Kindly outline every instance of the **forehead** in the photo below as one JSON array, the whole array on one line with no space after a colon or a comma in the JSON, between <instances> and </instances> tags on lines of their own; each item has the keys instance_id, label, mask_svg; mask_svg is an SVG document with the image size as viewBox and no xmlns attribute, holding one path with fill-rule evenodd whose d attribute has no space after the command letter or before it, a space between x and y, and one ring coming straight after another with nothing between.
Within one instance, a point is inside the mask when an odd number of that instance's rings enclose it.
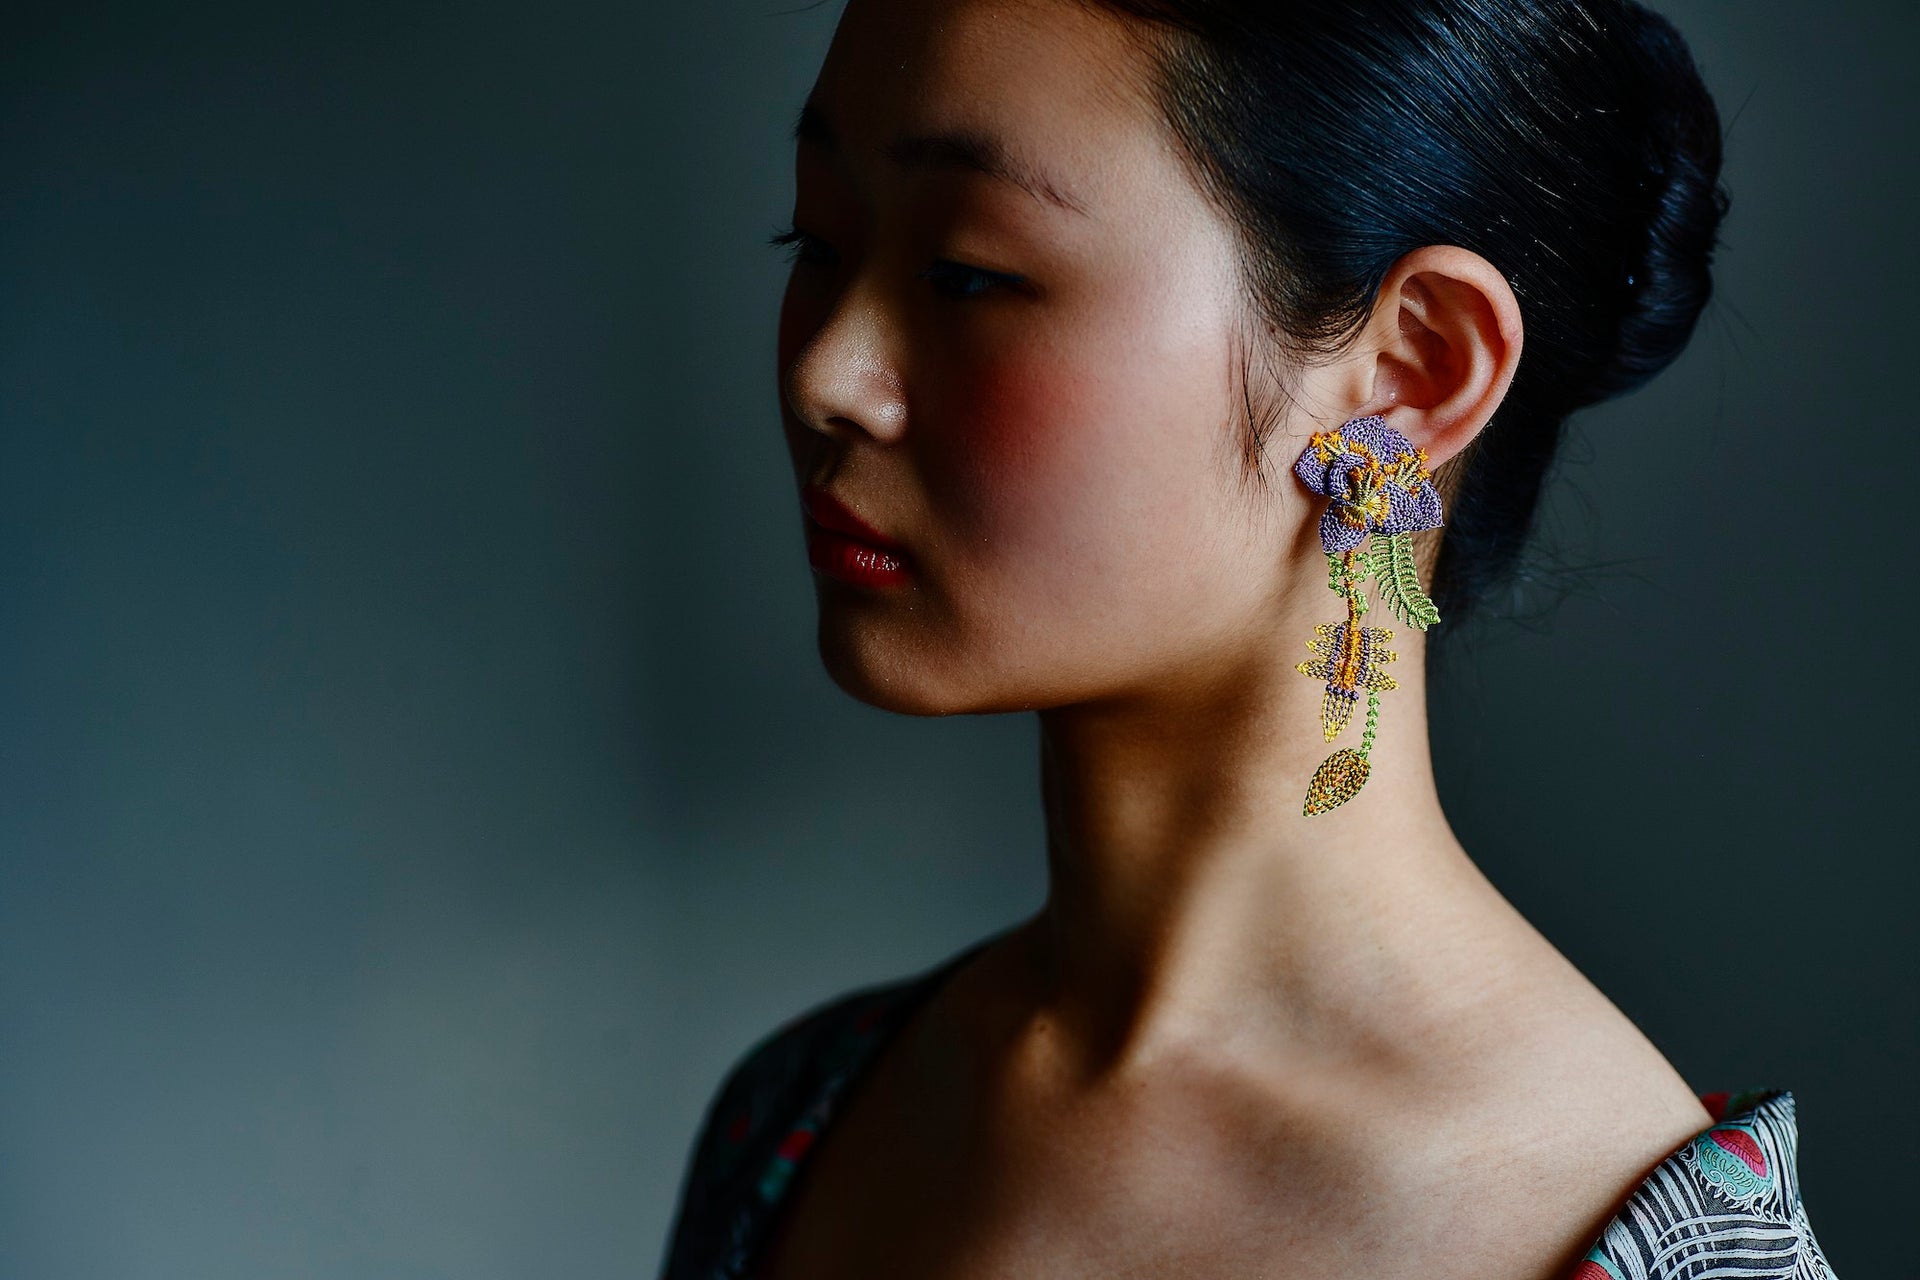
<instances>
[{"instance_id":1,"label":"forehead","mask_svg":"<svg viewBox=\"0 0 1920 1280\"><path fill-rule=\"evenodd\" d=\"M997 142L1015 169L1034 171L1076 204L1095 207L1130 175L1178 163L1150 95L1151 61L1135 27L1078 0L849 0L809 100L809 111L831 129L834 150L881 157L902 137L961 134Z\"/></svg>"}]
</instances>

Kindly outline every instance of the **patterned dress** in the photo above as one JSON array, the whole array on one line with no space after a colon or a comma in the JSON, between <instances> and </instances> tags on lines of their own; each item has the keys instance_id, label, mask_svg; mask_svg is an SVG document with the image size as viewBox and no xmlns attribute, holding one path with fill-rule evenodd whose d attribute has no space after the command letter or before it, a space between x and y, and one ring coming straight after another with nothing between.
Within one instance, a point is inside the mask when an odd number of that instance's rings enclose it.
<instances>
[{"instance_id":1,"label":"patterned dress","mask_svg":"<svg viewBox=\"0 0 1920 1280\"><path fill-rule=\"evenodd\" d=\"M791 1019L750 1047L728 1073L703 1116L679 1193L661 1280L751 1280L755 1260L794 1177L847 1087L910 1012L957 968L996 938L990 936L918 975L855 989ZM1793 1094L1783 1088L1700 1095L1714 1122L1656 1166L1606 1225L1568 1280L1835 1280L1802 1206L1796 1163L1797 1133Z\"/></svg>"}]
</instances>

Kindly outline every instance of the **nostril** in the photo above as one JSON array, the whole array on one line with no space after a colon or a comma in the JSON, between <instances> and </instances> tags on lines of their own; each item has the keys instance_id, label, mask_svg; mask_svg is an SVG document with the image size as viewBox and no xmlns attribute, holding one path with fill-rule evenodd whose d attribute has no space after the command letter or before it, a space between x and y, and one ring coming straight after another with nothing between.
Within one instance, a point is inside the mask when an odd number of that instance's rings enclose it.
<instances>
[{"instance_id":1,"label":"nostril","mask_svg":"<svg viewBox=\"0 0 1920 1280\"><path fill-rule=\"evenodd\" d=\"M823 447L812 450L806 462L800 469L807 487L827 489L839 468L839 457L829 455Z\"/></svg>"}]
</instances>

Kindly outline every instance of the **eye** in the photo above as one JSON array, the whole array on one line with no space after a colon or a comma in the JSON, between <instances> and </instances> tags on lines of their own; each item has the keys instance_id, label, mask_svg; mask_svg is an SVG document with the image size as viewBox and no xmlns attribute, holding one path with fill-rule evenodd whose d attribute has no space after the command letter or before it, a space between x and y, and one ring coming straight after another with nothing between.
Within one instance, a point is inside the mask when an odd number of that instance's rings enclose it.
<instances>
[{"instance_id":1,"label":"eye","mask_svg":"<svg viewBox=\"0 0 1920 1280\"><path fill-rule=\"evenodd\" d=\"M792 262L804 262L810 265L823 265L831 260L831 251L825 244L809 233L788 226L775 230L768 238L767 242L770 246L787 249L787 261Z\"/></svg>"},{"instance_id":2,"label":"eye","mask_svg":"<svg viewBox=\"0 0 1920 1280\"><path fill-rule=\"evenodd\" d=\"M997 286L1012 286L1020 283L1024 277L984 270L942 258L920 273L919 277L931 281L937 290L962 299L975 297Z\"/></svg>"},{"instance_id":3,"label":"eye","mask_svg":"<svg viewBox=\"0 0 1920 1280\"><path fill-rule=\"evenodd\" d=\"M972 267L952 260L939 259L918 274L918 278L929 280L937 291L959 299L975 298L997 286L1018 286L1025 277ZM823 266L834 264L836 256L830 246L811 234L791 226L776 229L766 240L770 246L786 249L788 262Z\"/></svg>"}]
</instances>

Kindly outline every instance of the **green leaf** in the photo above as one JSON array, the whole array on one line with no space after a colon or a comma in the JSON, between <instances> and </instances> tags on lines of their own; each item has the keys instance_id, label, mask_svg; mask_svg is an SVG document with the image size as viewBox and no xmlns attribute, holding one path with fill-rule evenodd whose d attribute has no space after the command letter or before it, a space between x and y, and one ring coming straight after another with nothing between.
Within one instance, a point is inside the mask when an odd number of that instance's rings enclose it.
<instances>
[{"instance_id":1,"label":"green leaf","mask_svg":"<svg viewBox=\"0 0 1920 1280\"><path fill-rule=\"evenodd\" d=\"M1383 537L1376 535L1368 552L1381 600L1408 625L1423 631L1440 620L1437 609L1421 587L1410 534L1402 533Z\"/></svg>"}]
</instances>

